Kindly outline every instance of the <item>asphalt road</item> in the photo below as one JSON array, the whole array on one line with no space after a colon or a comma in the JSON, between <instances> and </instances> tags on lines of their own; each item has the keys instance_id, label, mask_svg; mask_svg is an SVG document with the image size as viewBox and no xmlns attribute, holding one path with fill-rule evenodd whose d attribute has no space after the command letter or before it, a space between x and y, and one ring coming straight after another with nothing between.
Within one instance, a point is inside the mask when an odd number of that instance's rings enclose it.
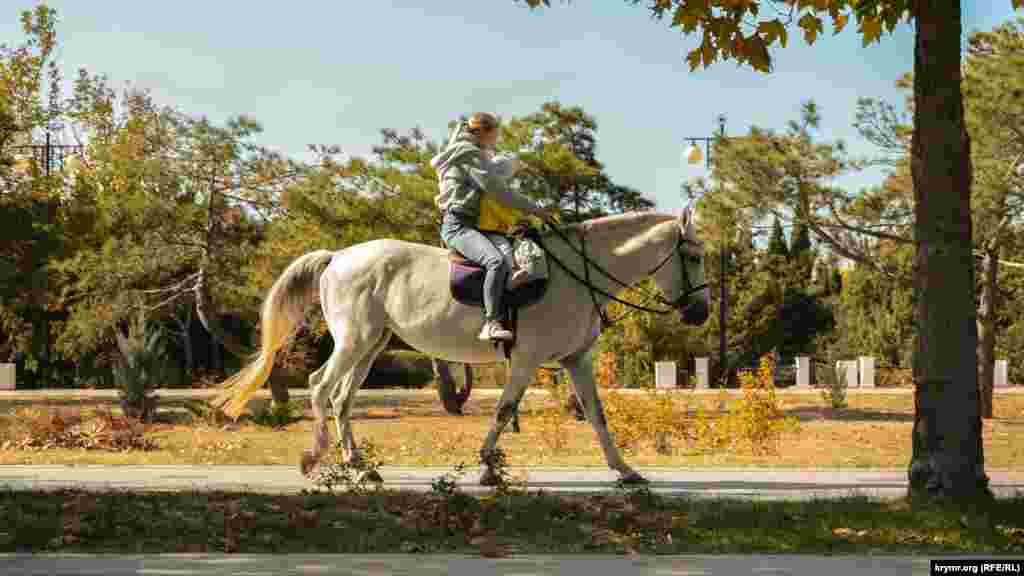
<instances>
[{"instance_id":1,"label":"asphalt road","mask_svg":"<svg viewBox=\"0 0 1024 576\"><path fill-rule=\"evenodd\" d=\"M0 465L0 486L18 489L154 490L247 491L267 493L295 493L315 486L301 475L297 466L204 466L196 465L130 466ZM802 500L858 494L879 498L897 498L906 493L907 473L902 469L692 469L642 468L641 472L651 481L650 490L661 494L692 497ZM514 477L526 476L527 489L564 493L585 493L612 490L617 474L605 468L509 468ZM429 490L432 481L451 469L381 467L385 488L422 491ZM1024 494L1024 470L987 470L997 498ZM467 492L489 490L478 485L479 469L466 473L457 483Z\"/></svg>"},{"instance_id":2,"label":"asphalt road","mask_svg":"<svg viewBox=\"0 0 1024 576\"><path fill-rule=\"evenodd\" d=\"M763 574L768 575L891 576L930 575L930 559L925 557L872 556L868 557L777 556L771 555L742 556L734 555L710 556L600 556L593 555L559 556L523 556L495 559L455 555L160 555L139 556L119 555L69 555L0 555L0 574L11 576L43 575L162 576L217 576L234 575L267 576L306 575L350 575L485 576L495 574L523 576L529 575L596 576L607 574L616 576L723 575Z\"/></svg>"}]
</instances>

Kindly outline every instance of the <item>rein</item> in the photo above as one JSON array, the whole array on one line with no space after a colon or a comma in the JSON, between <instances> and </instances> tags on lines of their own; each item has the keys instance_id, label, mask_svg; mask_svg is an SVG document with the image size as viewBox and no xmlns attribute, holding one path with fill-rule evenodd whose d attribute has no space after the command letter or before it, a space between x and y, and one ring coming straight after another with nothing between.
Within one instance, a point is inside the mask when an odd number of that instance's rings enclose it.
<instances>
[{"instance_id":1,"label":"rein","mask_svg":"<svg viewBox=\"0 0 1024 576\"><path fill-rule=\"evenodd\" d=\"M613 320L609 320L597 300L597 294L636 310L663 315L668 314L677 309L684 310L689 307L682 307L682 302L691 295L707 287L706 283L683 290L675 300L668 300L656 294L650 294L632 285L628 285L614 276L598 264L586 256L585 237L581 228L580 233L581 250L577 250L570 240L565 236L553 222L545 220L551 230L583 259L585 278L581 278L552 253L542 240L539 231L529 228L523 233L538 244L547 256L557 264L572 278L587 288L601 320L602 330L620 321L633 312L629 312ZM638 291L643 295L669 307L669 310L660 310L646 307L623 300L593 285L589 279L589 271L590 267L624 288ZM651 276L659 270L676 254L684 258L680 248L686 241L680 231L680 236L673 250L645 276ZM683 276L685 282L688 286L690 282L684 266Z\"/></svg>"}]
</instances>

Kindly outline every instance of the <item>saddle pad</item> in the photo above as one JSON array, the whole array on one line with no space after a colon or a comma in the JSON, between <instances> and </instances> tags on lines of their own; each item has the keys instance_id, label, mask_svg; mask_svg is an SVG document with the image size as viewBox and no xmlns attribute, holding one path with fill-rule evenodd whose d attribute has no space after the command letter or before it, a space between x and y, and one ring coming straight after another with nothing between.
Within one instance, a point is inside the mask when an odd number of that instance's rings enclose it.
<instances>
[{"instance_id":1,"label":"saddle pad","mask_svg":"<svg viewBox=\"0 0 1024 576\"><path fill-rule=\"evenodd\" d=\"M453 299L464 305L483 308L483 284L486 273L486 269L473 265L468 265L449 260L450 291ZM525 283L513 292L505 291L504 301L508 308L526 308L536 303L544 296L548 283L548 278L539 278Z\"/></svg>"}]
</instances>

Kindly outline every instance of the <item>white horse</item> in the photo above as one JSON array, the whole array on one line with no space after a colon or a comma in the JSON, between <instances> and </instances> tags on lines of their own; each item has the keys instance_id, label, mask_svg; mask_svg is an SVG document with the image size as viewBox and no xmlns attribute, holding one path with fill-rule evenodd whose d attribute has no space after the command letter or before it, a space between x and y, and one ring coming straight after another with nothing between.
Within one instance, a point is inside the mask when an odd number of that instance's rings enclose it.
<instances>
[{"instance_id":1,"label":"white horse","mask_svg":"<svg viewBox=\"0 0 1024 576\"><path fill-rule=\"evenodd\" d=\"M307 476L328 447L327 408L330 400L344 457L352 463L360 459L349 421L354 399L374 361L393 334L428 356L455 362L478 364L504 361L502 350L477 338L483 310L457 303L450 294L447 249L390 239L379 239L358 244L336 252L322 250L309 253L291 263L269 290L261 311L261 348L246 367L222 384L223 391L214 402L236 419L244 410L248 398L264 384L272 369L275 353L284 346L316 297L317 279L323 314L334 340L334 351L327 362L308 377L315 423L312 450L304 452L300 467ZM492 451L541 363L556 361L569 371L575 392L600 442L608 467L619 472L626 483L647 481L624 462L608 430L592 373L592 347L600 332L604 306L621 288L651 276L686 325L701 325L708 316L708 290L704 284L703 245L697 237L689 207L677 217L647 211L598 218L543 233L543 244L548 254L549 285L541 301L519 310L515 346L511 349L510 374L499 401L495 420L481 450L482 458ZM497 478L488 466L479 482L492 485ZM605 270L612 279L599 272L595 265Z\"/></svg>"}]
</instances>

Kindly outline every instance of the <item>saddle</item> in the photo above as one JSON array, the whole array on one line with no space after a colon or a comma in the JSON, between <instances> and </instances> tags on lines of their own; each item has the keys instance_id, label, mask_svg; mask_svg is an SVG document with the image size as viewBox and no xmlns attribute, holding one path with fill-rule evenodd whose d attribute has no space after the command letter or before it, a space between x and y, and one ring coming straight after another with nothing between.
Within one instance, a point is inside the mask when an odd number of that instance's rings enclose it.
<instances>
[{"instance_id":1,"label":"saddle","mask_svg":"<svg viewBox=\"0 0 1024 576\"><path fill-rule=\"evenodd\" d=\"M463 305L480 308L484 308L483 295L483 286L487 269L467 259L455 249L448 248L450 290L452 298ZM505 311L503 320L506 326L515 333L519 309L528 307L540 301L546 292L548 281L546 277L527 281L513 291L504 290ZM510 359L510 351L515 341L504 342L504 352L506 359ZM513 242L517 237L507 237ZM494 342L495 348L500 342Z\"/></svg>"},{"instance_id":2,"label":"saddle","mask_svg":"<svg viewBox=\"0 0 1024 576\"><path fill-rule=\"evenodd\" d=\"M484 308L483 295L483 286L486 270L481 266L469 260L453 249L449 249L448 259L449 265L450 292L454 300L465 305L480 308ZM548 282L546 278L528 281L513 291L505 291L504 298L506 308L526 308L538 302L545 294Z\"/></svg>"}]
</instances>

